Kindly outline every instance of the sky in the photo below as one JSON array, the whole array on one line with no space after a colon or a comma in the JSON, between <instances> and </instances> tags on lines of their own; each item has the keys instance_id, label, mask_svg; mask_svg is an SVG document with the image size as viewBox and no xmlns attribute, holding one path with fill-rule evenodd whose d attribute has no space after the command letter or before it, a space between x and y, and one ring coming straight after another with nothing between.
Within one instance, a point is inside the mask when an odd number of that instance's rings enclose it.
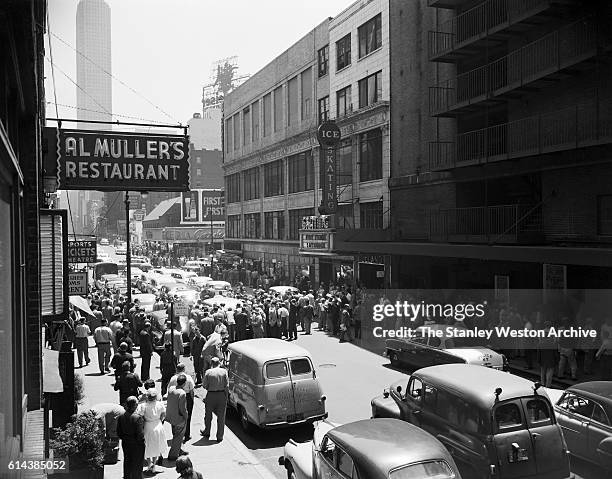
<instances>
[{"instance_id":1,"label":"sky","mask_svg":"<svg viewBox=\"0 0 612 479\"><path fill-rule=\"evenodd\" d=\"M201 0L105 0L111 9L112 53L112 72L115 77L139 93L134 93L113 79L113 113L138 118L145 121L168 123L186 123L195 112L201 112L202 86L211 83L211 70L213 61L238 55L239 74L254 74L329 16L333 17L351 4L353 0L228 0L221 1ZM59 71L60 69L76 82L76 51L53 36L57 36L74 48L76 47L76 8L79 0L48 0L49 20L48 30L54 35L47 35L46 56L52 51L54 64L58 66L55 73L55 92L58 104L76 106L76 86ZM54 92L50 63L45 61L45 89L47 102L54 102ZM63 118L76 118L76 110L58 105L59 115ZM48 104L47 117L56 117L55 106ZM116 116L114 120L137 121Z\"/></svg>"}]
</instances>

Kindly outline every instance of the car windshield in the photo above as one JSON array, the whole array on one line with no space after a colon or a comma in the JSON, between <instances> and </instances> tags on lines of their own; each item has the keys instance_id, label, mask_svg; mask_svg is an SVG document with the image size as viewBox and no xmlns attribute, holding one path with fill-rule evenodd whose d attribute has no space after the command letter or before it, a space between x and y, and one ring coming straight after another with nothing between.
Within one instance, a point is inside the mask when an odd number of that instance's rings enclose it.
<instances>
[{"instance_id":1,"label":"car windshield","mask_svg":"<svg viewBox=\"0 0 612 479\"><path fill-rule=\"evenodd\" d=\"M452 479L456 477L448 464L442 461L429 461L405 466L391 471L389 475L390 479Z\"/></svg>"}]
</instances>

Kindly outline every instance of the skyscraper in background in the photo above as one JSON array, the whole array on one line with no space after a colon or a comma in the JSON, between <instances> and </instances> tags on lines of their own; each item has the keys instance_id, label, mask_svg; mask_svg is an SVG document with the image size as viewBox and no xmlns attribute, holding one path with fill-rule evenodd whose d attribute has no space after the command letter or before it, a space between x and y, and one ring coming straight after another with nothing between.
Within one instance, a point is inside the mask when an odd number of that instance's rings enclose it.
<instances>
[{"instance_id":1,"label":"skyscraper in background","mask_svg":"<svg viewBox=\"0 0 612 479\"><path fill-rule=\"evenodd\" d=\"M76 20L76 40L77 100L77 116L78 120L112 121L111 37L111 10L105 0L80 0L77 7ZM104 214L104 194L93 191L69 191L69 197L75 232L79 234L90 234L95 228L99 216ZM110 124L80 123L78 128L111 129Z\"/></svg>"}]
</instances>

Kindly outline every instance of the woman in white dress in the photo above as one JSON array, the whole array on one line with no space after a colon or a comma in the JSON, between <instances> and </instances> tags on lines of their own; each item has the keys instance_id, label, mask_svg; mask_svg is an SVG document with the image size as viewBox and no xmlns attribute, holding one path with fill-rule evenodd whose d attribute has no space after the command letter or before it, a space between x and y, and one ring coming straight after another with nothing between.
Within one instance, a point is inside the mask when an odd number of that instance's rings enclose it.
<instances>
[{"instance_id":1,"label":"woman in white dress","mask_svg":"<svg viewBox=\"0 0 612 479\"><path fill-rule=\"evenodd\" d=\"M164 406L157 393L156 389L151 388L146 391L146 402L139 405L139 412L144 418L145 457L148 465L148 472L155 473L155 464L159 456L166 456L168 450L166 434L165 436L163 423L165 419L166 411Z\"/></svg>"}]
</instances>

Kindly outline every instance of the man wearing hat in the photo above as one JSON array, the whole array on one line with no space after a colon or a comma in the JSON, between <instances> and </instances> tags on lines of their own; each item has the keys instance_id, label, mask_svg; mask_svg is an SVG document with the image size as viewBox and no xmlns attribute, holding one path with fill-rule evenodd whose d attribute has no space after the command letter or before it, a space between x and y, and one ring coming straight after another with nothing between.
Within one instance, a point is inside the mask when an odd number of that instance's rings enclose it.
<instances>
[{"instance_id":1,"label":"man wearing hat","mask_svg":"<svg viewBox=\"0 0 612 479\"><path fill-rule=\"evenodd\" d=\"M121 366L121 374L117 379L114 386L114 389L119 391L119 404L125 406L128 397L133 396L138 396L139 394L138 388L143 385L137 374L133 373L130 368L130 362L126 361Z\"/></svg>"},{"instance_id":2,"label":"man wearing hat","mask_svg":"<svg viewBox=\"0 0 612 479\"><path fill-rule=\"evenodd\" d=\"M122 342L119 347L118 351L113 357L111 361L110 366L115 369L115 375L117 379L122 371L122 366L124 362L128 362L130 366L130 370L133 371L135 366L135 363L132 355L128 351L126 343Z\"/></svg>"},{"instance_id":3,"label":"man wearing hat","mask_svg":"<svg viewBox=\"0 0 612 479\"><path fill-rule=\"evenodd\" d=\"M151 323L149 321L145 321L143 329L139 332L140 351L140 355L142 359L141 368L141 379L144 381L150 378L150 367L151 357L154 351L152 337L150 331L151 327Z\"/></svg>"},{"instance_id":4,"label":"man wearing hat","mask_svg":"<svg viewBox=\"0 0 612 479\"><path fill-rule=\"evenodd\" d=\"M123 479L136 479L142 477L142 470L144 459L145 448L144 429L144 418L136 412L138 404L136 397L132 396L127 398L126 404L127 410L118 418L117 429L117 433L122 442L122 446L124 459L123 466Z\"/></svg>"},{"instance_id":5,"label":"man wearing hat","mask_svg":"<svg viewBox=\"0 0 612 479\"><path fill-rule=\"evenodd\" d=\"M194 403L195 389L195 383L192 377L185 372L185 364L179 363L176 367L177 372L170 380L168 384L168 390L177 386L178 377L183 374L186 379L183 389L186 394L186 403L188 414L186 425L184 441L191 439L190 432L190 425Z\"/></svg>"},{"instance_id":6,"label":"man wearing hat","mask_svg":"<svg viewBox=\"0 0 612 479\"><path fill-rule=\"evenodd\" d=\"M205 428L199 432L206 438L210 436L212 417L213 412L217 418L217 443L223 440L226 410L229 391L229 382L226 368L220 368L220 361L216 356L211 359L212 367L206 371L203 382L203 386L207 392L205 399Z\"/></svg>"},{"instance_id":7,"label":"man wearing hat","mask_svg":"<svg viewBox=\"0 0 612 479\"><path fill-rule=\"evenodd\" d=\"M124 319L123 324L121 329L115 333L115 336L117 344L126 343L127 345L127 349L130 354L132 353L133 341L130 327L130 323L128 319Z\"/></svg>"},{"instance_id":8,"label":"man wearing hat","mask_svg":"<svg viewBox=\"0 0 612 479\"><path fill-rule=\"evenodd\" d=\"M186 393L184 389L186 378L186 374L179 374L177 378L176 387L169 388L166 409L166 420L172 427L172 433L173 435L170 450L168 454L168 461L176 460L179 455L187 454L181 448L185 434L186 422L188 417Z\"/></svg>"}]
</instances>

